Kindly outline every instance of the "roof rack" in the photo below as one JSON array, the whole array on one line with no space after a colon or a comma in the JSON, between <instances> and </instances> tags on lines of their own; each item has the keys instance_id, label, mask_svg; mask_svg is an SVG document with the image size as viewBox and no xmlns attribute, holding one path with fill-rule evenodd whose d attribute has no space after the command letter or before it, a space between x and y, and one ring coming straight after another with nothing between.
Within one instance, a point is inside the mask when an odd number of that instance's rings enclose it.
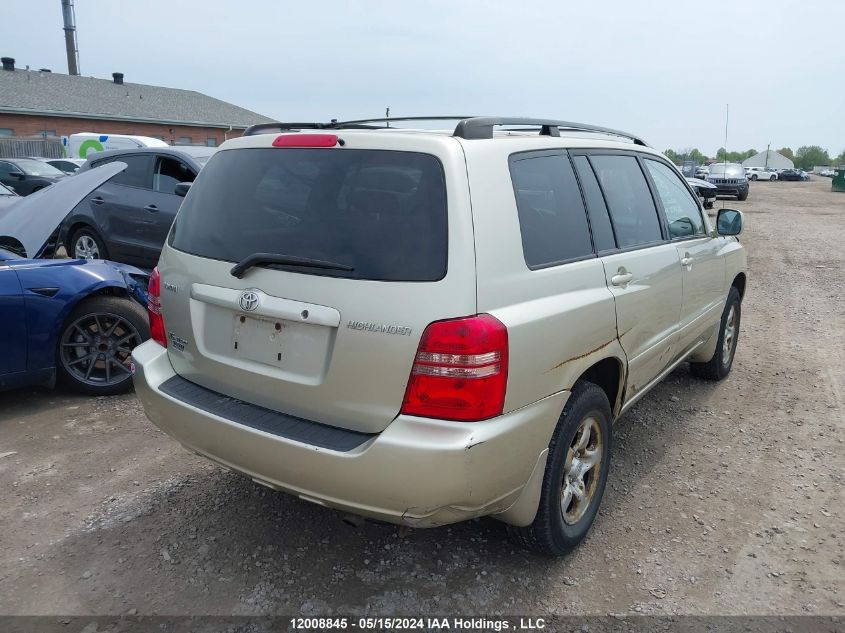
<instances>
[{"instance_id":1,"label":"roof rack","mask_svg":"<svg viewBox=\"0 0 845 633\"><path fill-rule=\"evenodd\" d=\"M454 135L466 139L488 139L493 137L493 131L495 126L527 126L540 128L540 135L559 136L560 130L598 133L626 138L638 145L649 146L640 138L632 134L617 130L593 125L564 121L530 118L508 117L476 117L460 121L455 130Z\"/></svg>"},{"instance_id":2,"label":"roof rack","mask_svg":"<svg viewBox=\"0 0 845 633\"><path fill-rule=\"evenodd\" d=\"M305 129L321 130L360 129L378 129L389 128L391 122L454 120L459 121L452 135L469 140L493 138L494 128L502 126L515 126L538 127L540 135L559 137L561 130L582 132L597 133L630 139L635 145L648 146L640 137L618 130L583 123L532 118L510 117L444 116L417 116L413 117L379 118L341 121L334 119L327 123L313 122L303 122L287 123L279 122L258 124L249 127L244 131L243 136L248 136L276 131L282 132Z\"/></svg>"}]
</instances>

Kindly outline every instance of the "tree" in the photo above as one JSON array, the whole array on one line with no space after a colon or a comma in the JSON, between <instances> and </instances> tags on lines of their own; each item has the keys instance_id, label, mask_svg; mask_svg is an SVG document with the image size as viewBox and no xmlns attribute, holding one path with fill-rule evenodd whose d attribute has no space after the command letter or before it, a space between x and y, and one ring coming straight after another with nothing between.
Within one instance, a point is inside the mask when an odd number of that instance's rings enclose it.
<instances>
[{"instance_id":1,"label":"tree","mask_svg":"<svg viewBox=\"0 0 845 633\"><path fill-rule=\"evenodd\" d=\"M666 149L664 152L665 156L676 165L680 165L682 162L681 158L674 150L670 149Z\"/></svg>"},{"instance_id":2,"label":"tree","mask_svg":"<svg viewBox=\"0 0 845 633\"><path fill-rule=\"evenodd\" d=\"M788 147L785 147L778 150L777 149L777 153L781 154L783 156L791 160L794 160L794 155L792 150Z\"/></svg>"},{"instance_id":3,"label":"tree","mask_svg":"<svg viewBox=\"0 0 845 633\"><path fill-rule=\"evenodd\" d=\"M845 150L843 150L839 156L835 159L835 165L838 166L845 166Z\"/></svg>"},{"instance_id":4,"label":"tree","mask_svg":"<svg viewBox=\"0 0 845 633\"><path fill-rule=\"evenodd\" d=\"M826 150L819 146L802 146L796 150L794 160L796 167L808 171L812 170L816 166L830 165L831 161L830 156Z\"/></svg>"}]
</instances>

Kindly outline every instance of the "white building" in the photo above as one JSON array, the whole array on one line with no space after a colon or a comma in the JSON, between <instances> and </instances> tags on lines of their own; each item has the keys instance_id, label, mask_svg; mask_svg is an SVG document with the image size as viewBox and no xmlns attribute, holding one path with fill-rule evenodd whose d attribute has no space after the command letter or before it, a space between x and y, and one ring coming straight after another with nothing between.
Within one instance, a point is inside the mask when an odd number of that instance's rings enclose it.
<instances>
[{"instance_id":1,"label":"white building","mask_svg":"<svg viewBox=\"0 0 845 633\"><path fill-rule=\"evenodd\" d=\"M773 150L766 150L755 155L743 161L742 164L745 167L754 167L782 169L790 169L795 167L793 161Z\"/></svg>"}]
</instances>

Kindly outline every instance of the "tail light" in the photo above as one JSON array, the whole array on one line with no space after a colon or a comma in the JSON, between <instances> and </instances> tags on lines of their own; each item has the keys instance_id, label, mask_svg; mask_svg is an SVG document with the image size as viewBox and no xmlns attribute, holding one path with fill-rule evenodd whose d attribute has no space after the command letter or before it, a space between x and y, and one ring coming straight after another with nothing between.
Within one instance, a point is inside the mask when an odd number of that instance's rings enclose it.
<instances>
[{"instance_id":1,"label":"tail light","mask_svg":"<svg viewBox=\"0 0 845 633\"><path fill-rule=\"evenodd\" d=\"M273 142L271 146L279 148L283 147L306 148L311 148L334 147L338 144L338 136L331 134L317 134L296 133L279 135ZM340 141L341 146L344 141Z\"/></svg>"},{"instance_id":2,"label":"tail light","mask_svg":"<svg viewBox=\"0 0 845 633\"><path fill-rule=\"evenodd\" d=\"M159 269L155 267L151 274L148 286L148 314L151 338L163 347L167 347L166 333L160 303L160 286L161 286Z\"/></svg>"},{"instance_id":3,"label":"tail light","mask_svg":"<svg viewBox=\"0 0 845 633\"><path fill-rule=\"evenodd\" d=\"M507 382L508 360L508 338L506 326L488 313L475 316L435 322L430 324L423 333L409 379L402 407L403 414L459 421L479 421L500 415L503 411Z\"/></svg>"}]
</instances>

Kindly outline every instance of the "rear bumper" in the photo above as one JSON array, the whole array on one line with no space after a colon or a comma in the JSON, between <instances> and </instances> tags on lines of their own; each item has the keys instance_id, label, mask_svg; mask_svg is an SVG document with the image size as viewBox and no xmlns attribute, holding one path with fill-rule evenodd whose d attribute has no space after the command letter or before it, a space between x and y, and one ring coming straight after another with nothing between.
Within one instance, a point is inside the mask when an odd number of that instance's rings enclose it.
<instances>
[{"instance_id":1,"label":"rear bumper","mask_svg":"<svg viewBox=\"0 0 845 633\"><path fill-rule=\"evenodd\" d=\"M569 393L561 392L498 418L478 423L466 423L398 416L387 428L351 450L341 452L265 432L192 405L162 391L160 385L175 376L165 349L150 340L133 350L135 390L150 420L188 449L270 487L322 505L386 521L420 527L430 527L503 512L515 505L525 487L528 498L533 499L527 486L537 465L545 459L545 450ZM518 522L525 523L526 497L521 501ZM533 518L537 503L528 510ZM514 511L504 517L513 521Z\"/></svg>"}]
</instances>

